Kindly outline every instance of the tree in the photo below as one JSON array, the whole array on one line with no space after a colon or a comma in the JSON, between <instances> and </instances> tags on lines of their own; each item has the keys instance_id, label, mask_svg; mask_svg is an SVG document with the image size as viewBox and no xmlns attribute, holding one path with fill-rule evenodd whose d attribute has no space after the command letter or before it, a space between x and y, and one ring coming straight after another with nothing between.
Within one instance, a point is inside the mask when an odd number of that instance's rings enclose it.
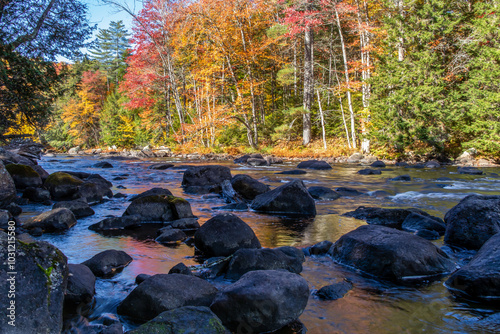
<instances>
[{"instance_id":1,"label":"tree","mask_svg":"<svg viewBox=\"0 0 500 334\"><path fill-rule=\"evenodd\" d=\"M86 17L87 6L80 1L68 0L2 0L0 4L0 89L1 93L0 98L0 133L4 133L10 127L19 127L19 121L27 122L34 126L41 127L46 123L51 105L55 98L55 88L58 78L56 70L52 62L59 56L73 58L81 55L80 48L86 46L86 39L90 36L92 29L88 24Z\"/></svg>"},{"instance_id":2,"label":"tree","mask_svg":"<svg viewBox=\"0 0 500 334\"><path fill-rule=\"evenodd\" d=\"M98 34L94 48L90 50L92 57L101 63L102 68L107 75L108 80L113 81L116 85L121 80L125 72L127 65L125 60L129 53L128 51L129 45L128 37L129 35L121 20L117 22L112 21L108 29L100 29Z\"/></svg>"}]
</instances>

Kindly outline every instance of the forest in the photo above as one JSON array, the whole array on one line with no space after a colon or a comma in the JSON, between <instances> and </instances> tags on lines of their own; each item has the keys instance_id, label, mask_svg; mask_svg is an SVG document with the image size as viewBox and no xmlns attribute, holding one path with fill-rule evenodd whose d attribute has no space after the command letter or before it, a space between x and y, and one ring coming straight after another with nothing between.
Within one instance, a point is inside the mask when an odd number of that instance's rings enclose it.
<instances>
[{"instance_id":1,"label":"forest","mask_svg":"<svg viewBox=\"0 0 500 334\"><path fill-rule=\"evenodd\" d=\"M78 145L83 148L106 147L130 148L148 145L162 145L185 151L224 153L259 151L271 154L292 154L301 150L313 150L325 155L345 154L356 151L368 151L381 157L403 158L415 155L453 159L466 149L476 149L483 157L498 158L500 151L500 52L498 0L234 0L145 0L141 11L135 14L117 0L100 0L130 13L135 21L130 33L120 21L111 23L108 29L100 29L95 40L88 42L94 28L88 23L86 5L81 1L51 0L0 0L0 136L32 134L43 143L62 150ZM73 59L72 64L56 62L58 54ZM80 52L84 46L89 50L85 55Z\"/></svg>"}]
</instances>

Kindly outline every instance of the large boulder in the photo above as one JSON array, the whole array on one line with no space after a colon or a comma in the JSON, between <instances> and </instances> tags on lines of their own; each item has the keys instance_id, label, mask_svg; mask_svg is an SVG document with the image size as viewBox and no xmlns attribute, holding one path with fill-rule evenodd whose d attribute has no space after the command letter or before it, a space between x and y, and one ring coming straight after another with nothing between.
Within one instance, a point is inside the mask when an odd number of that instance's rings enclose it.
<instances>
[{"instance_id":1,"label":"large boulder","mask_svg":"<svg viewBox=\"0 0 500 334\"><path fill-rule=\"evenodd\" d=\"M173 196L173 195L170 190L169 190L165 188L159 188L155 187L139 194L131 197L129 201L133 201L140 198L149 196L154 195L160 195Z\"/></svg>"},{"instance_id":2,"label":"large boulder","mask_svg":"<svg viewBox=\"0 0 500 334\"><path fill-rule=\"evenodd\" d=\"M44 187L49 190L52 198L56 200L63 200L72 199L74 195L78 192L79 186L85 183L80 179L67 173L61 172L56 172L51 174L50 174L44 184Z\"/></svg>"},{"instance_id":3,"label":"large boulder","mask_svg":"<svg viewBox=\"0 0 500 334\"><path fill-rule=\"evenodd\" d=\"M83 262L82 264L88 267L92 272L95 276L100 277L108 278L113 276L124 269L133 259L128 254L123 251L113 250L106 250L95 255L90 259Z\"/></svg>"},{"instance_id":4,"label":"large boulder","mask_svg":"<svg viewBox=\"0 0 500 334\"><path fill-rule=\"evenodd\" d=\"M231 255L239 249L244 248L261 248L260 243L252 229L246 223L236 216L230 213L226 213L215 216L203 224L194 235L196 248L200 250L206 257L227 256Z\"/></svg>"},{"instance_id":5,"label":"large boulder","mask_svg":"<svg viewBox=\"0 0 500 334\"><path fill-rule=\"evenodd\" d=\"M152 319L163 312L186 306L210 306L217 291L214 286L200 278L193 276L178 274L157 274L148 278L136 287L118 306L117 310L118 314L127 316L137 321L144 322Z\"/></svg>"},{"instance_id":6,"label":"large boulder","mask_svg":"<svg viewBox=\"0 0 500 334\"><path fill-rule=\"evenodd\" d=\"M51 196L49 191L45 189L41 188L37 188L29 187L24 190L23 195L22 197L29 200L29 201L41 203L50 203Z\"/></svg>"},{"instance_id":7,"label":"large boulder","mask_svg":"<svg viewBox=\"0 0 500 334\"><path fill-rule=\"evenodd\" d=\"M69 276L67 288L65 293L64 302L65 309L70 312L73 313L81 314L81 309L92 303L95 293L95 287L96 277L88 267L82 264L69 264Z\"/></svg>"},{"instance_id":8,"label":"large boulder","mask_svg":"<svg viewBox=\"0 0 500 334\"><path fill-rule=\"evenodd\" d=\"M141 197L133 201L127 208L123 216L134 215L139 216L142 221L171 221L186 218L192 218L196 217L192 213L190 203L186 200L178 197L163 195L151 195L149 196Z\"/></svg>"},{"instance_id":9,"label":"large boulder","mask_svg":"<svg viewBox=\"0 0 500 334\"><path fill-rule=\"evenodd\" d=\"M6 233L0 231L0 256L4 262L0 271L0 280L2 284L2 298L0 298L0 306L3 318L0 322L0 333L61 333L63 325L63 302L68 280L68 268L67 259L61 251L49 243L43 242L21 242L15 239L10 239ZM15 250L15 263L8 262L9 253L14 252L9 250L8 245Z\"/></svg>"},{"instance_id":10,"label":"large boulder","mask_svg":"<svg viewBox=\"0 0 500 334\"><path fill-rule=\"evenodd\" d=\"M42 180L40 176L31 166L20 164L9 164L5 166L10 175L11 175L17 189L24 189L30 187L38 187L42 186Z\"/></svg>"},{"instance_id":11,"label":"large boulder","mask_svg":"<svg viewBox=\"0 0 500 334\"><path fill-rule=\"evenodd\" d=\"M219 291L210 307L213 312L221 319L223 324L233 332L244 333L259 333L277 330L294 321L301 315L307 304L309 296L309 289L306 280L299 275L285 271L269 270L251 271L244 275L235 283L225 287Z\"/></svg>"},{"instance_id":12,"label":"large boulder","mask_svg":"<svg viewBox=\"0 0 500 334\"><path fill-rule=\"evenodd\" d=\"M460 201L457 205L447 212L444 218L446 225L446 229L444 241L448 244L454 246L469 249L479 249L490 238L494 235L500 232L500 196L492 196L470 195Z\"/></svg>"},{"instance_id":13,"label":"large boulder","mask_svg":"<svg viewBox=\"0 0 500 334\"><path fill-rule=\"evenodd\" d=\"M301 180L294 180L275 189L257 196L251 204L251 209L260 212L279 214L303 216L316 216L316 209L314 200Z\"/></svg>"},{"instance_id":14,"label":"large boulder","mask_svg":"<svg viewBox=\"0 0 500 334\"><path fill-rule=\"evenodd\" d=\"M446 281L446 285L452 290L464 295L470 299L495 300L500 299L500 232L489 239L481 248L468 264L463 267L456 272Z\"/></svg>"},{"instance_id":15,"label":"large boulder","mask_svg":"<svg viewBox=\"0 0 500 334\"><path fill-rule=\"evenodd\" d=\"M191 166L187 168L183 175L182 186L186 193L192 193L203 194L213 192L219 193L221 189L220 184L225 180L230 181L232 178L230 170L228 167L217 165L208 165L204 166Z\"/></svg>"},{"instance_id":16,"label":"large boulder","mask_svg":"<svg viewBox=\"0 0 500 334\"><path fill-rule=\"evenodd\" d=\"M69 209L65 208L59 208L44 212L37 216L30 218L24 222L23 227L27 229L41 228L45 232L60 232L65 231L72 227L77 223L76 219L74 215Z\"/></svg>"},{"instance_id":17,"label":"large boulder","mask_svg":"<svg viewBox=\"0 0 500 334\"><path fill-rule=\"evenodd\" d=\"M446 229L446 225L441 221L435 217L426 216L418 213L412 212L406 217L401 226L403 230L411 232L428 231L434 231L440 236L444 235Z\"/></svg>"},{"instance_id":18,"label":"large boulder","mask_svg":"<svg viewBox=\"0 0 500 334\"><path fill-rule=\"evenodd\" d=\"M80 200L74 200L72 201L62 201L55 204L54 203L53 209L62 208L66 208L70 210L74 214L76 218L80 218L90 216L95 214L95 211L91 208L87 202Z\"/></svg>"},{"instance_id":19,"label":"large boulder","mask_svg":"<svg viewBox=\"0 0 500 334\"><path fill-rule=\"evenodd\" d=\"M238 174L232 178L231 183L234 190L245 199L251 201L257 196L264 193L268 192L270 190L269 186L254 179L248 175L242 174Z\"/></svg>"},{"instance_id":20,"label":"large boulder","mask_svg":"<svg viewBox=\"0 0 500 334\"><path fill-rule=\"evenodd\" d=\"M234 253L229 264L226 274L226 278L234 280L238 279L248 272L258 270L286 270L293 273L299 274L302 270L302 264L305 260L303 251L296 248L287 246L274 249L269 249L265 248L261 249L241 249Z\"/></svg>"},{"instance_id":21,"label":"large boulder","mask_svg":"<svg viewBox=\"0 0 500 334\"><path fill-rule=\"evenodd\" d=\"M436 221L436 223L442 224L443 222L440 218L431 216L426 212L416 208L400 209L392 209L369 207L360 206L354 211L348 212L342 215L344 216L351 217L358 219L365 220L368 224L375 225L381 225L394 228L401 229L403 223L410 214L414 213Z\"/></svg>"},{"instance_id":22,"label":"large boulder","mask_svg":"<svg viewBox=\"0 0 500 334\"><path fill-rule=\"evenodd\" d=\"M298 164L297 168L301 168L319 170L327 170L332 169L331 165L326 162L327 161L315 160L311 160L307 161L304 161Z\"/></svg>"},{"instance_id":23,"label":"large boulder","mask_svg":"<svg viewBox=\"0 0 500 334\"><path fill-rule=\"evenodd\" d=\"M228 334L230 333L223 325L220 319L206 306L184 306L168 311L162 313L150 321L131 331L127 332L127 334L149 334L153 333L172 334L186 333L187 334Z\"/></svg>"},{"instance_id":24,"label":"large boulder","mask_svg":"<svg viewBox=\"0 0 500 334\"><path fill-rule=\"evenodd\" d=\"M329 253L336 262L362 271L375 277L396 282L427 279L447 274L455 268L455 263L442 251L431 242L422 238L406 232L378 225L363 225L343 236L330 248Z\"/></svg>"},{"instance_id":25,"label":"large boulder","mask_svg":"<svg viewBox=\"0 0 500 334\"><path fill-rule=\"evenodd\" d=\"M0 161L0 207L4 207L11 203L15 199L16 195L16 189L15 184L11 176Z\"/></svg>"}]
</instances>

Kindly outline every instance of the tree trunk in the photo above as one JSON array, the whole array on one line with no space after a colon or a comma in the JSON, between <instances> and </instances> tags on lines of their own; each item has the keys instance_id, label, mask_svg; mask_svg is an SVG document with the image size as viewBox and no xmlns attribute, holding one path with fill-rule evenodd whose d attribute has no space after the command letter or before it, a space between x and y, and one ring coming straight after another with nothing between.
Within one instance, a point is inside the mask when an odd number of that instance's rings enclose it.
<instances>
[{"instance_id":1,"label":"tree trunk","mask_svg":"<svg viewBox=\"0 0 500 334\"><path fill-rule=\"evenodd\" d=\"M325 122L323 110L322 108L320 95L319 90L315 91L317 92L318 103L320 114L321 123L322 131L323 146L326 151L327 148L326 135L325 126Z\"/></svg>"},{"instance_id":2,"label":"tree trunk","mask_svg":"<svg viewBox=\"0 0 500 334\"><path fill-rule=\"evenodd\" d=\"M304 38L304 79L303 102L304 113L303 114L303 145L308 145L311 140L311 107L313 102L314 86L314 75L313 71L314 67L313 60L313 51L314 39L313 32L310 27L306 27Z\"/></svg>"}]
</instances>

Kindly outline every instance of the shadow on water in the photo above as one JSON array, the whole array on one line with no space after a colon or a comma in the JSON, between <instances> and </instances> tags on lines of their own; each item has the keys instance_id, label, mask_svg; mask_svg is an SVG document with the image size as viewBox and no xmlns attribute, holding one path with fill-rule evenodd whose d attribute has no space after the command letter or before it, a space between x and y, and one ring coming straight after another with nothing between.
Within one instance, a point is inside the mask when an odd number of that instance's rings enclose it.
<instances>
[{"instance_id":1,"label":"shadow on water","mask_svg":"<svg viewBox=\"0 0 500 334\"><path fill-rule=\"evenodd\" d=\"M316 201L318 215L314 218L286 218L261 214L250 211L234 213L252 227L264 247L294 246L305 247L324 240L334 241L366 222L341 215L362 206L397 208L415 207L442 218L448 210L466 196L473 193L493 195L500 195L499 168L485 168L485 175L459 175L455 166L436 169L420 169L396 167L385 168L380 175L358 175L357 171L366 167L349 165L336 165L329 171L310 171L302 175L284 175L275 173L296 168L296 164L288 163L266 167L248 167L226 162L201 162L171 159L163 160L178 165L223 164L231 168L232 174L247 174L270 185L272 189L294 179L302 179L307 186L343 187L355 189L363 195L352 197L342 197L333 201ZM492 327L481 327L480 322L490 315L498 313L498 307L466 301L450 293L443 284L446 277L423 286L407 287L378 281L336 264L328 256L318 257L307 257L302 274L312 291L347 278L353 282L354 288L343 298L333 301L322 301L311 295L306 309L300 318L311 334L327 333L488 333ZM103 250L118 249L127 252L135 260L120 273L110 279L96 279L96 304L89 319L98 324L102 316L115 315L117 306L135 286L135 277L142 273L149 274L166 273L180 261L189 266L198 264L194 256L194 248L184 244L168 247L155 243L156 229L142 229L125 233L103 235L89 230L89 226L111 215L121 216L130 202L125 198L115 198L93 207L97 214L79 220L77 225L63 234L42 235L39 239L48 241L63 251L71 263L81 263ZM114 183L113 192L131 196L156 187L168 188L174 195L188 199L201 224L220 212L211 208L226 204L215 195L186 195L181 188L183 168L173 168L165 170L152 170L147 167L160 159L148 161L120 159L109 160L115 168L105 169L91 167L100 159L93 157L60 156L55 159L42 158L40 165L50 172L67 170L98 173ZM30 205L24 208L23 219L48 209L41 205ZM393 181L389 179L406 174L412 178L410 182ZM124 321L127 330L137 325ZM468 254L458 259L460 264L466 262ZM220 280L213 283L220 286L229 283ZM440 247L443 243L442 239L434 242Z\"/></svg>"}]
</instances>

